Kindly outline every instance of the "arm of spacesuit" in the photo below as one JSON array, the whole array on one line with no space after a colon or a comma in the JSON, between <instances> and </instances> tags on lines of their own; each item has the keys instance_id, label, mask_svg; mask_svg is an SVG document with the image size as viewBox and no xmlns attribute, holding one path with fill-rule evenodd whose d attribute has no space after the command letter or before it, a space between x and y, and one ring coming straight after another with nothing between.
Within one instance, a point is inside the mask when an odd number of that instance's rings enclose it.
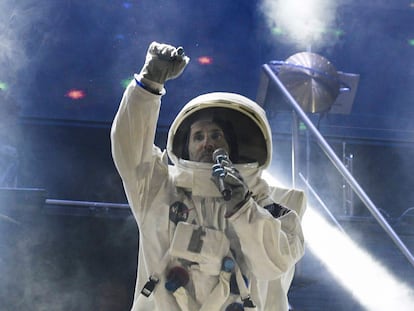
<instances>
[{"instance_id":1,"label":"arm of spacesuit","mask_svg":"<svg viewBox=\"0 0 414 311\"><path fill-rule=\"evenodd\" d=\"M123 179L128 178L140 164L151 160L153 152L153 145L157 121L159 112L161 95L156 95L152 94L141 87L133 79L124 93L120 105L112 125L111 132L111 145L113 158L116 166L120 174Z\"/></svg>"},{"instance_id":2,"label":"arm of spacesuit","mask_svg":"<svg viewBox=\"0 0 414 311\"><path fill-rule=\"evenodd\" d=\"M240 242L242 252L246 263L249 269L258 279L269 280L278 278L292 267L304 255L304 239L299 216L293 209L288 212L280 213L281 217L274 217L267 211L256 203L253 198L250 198L247 203L228 219L229 220Z\"/></svg>"},{"instance_id":3,"label":"arm of spacesuit","mask_svg":"<svg viewBox=\"0 0 414 311\"><path fill-rule=\"evenodd\" d=\"M212 172L213 180L220 191L224 184L230 191L229 199L223 195L226 207L226 216L239 241L244 259L250 271L259 279L275 279L287 271L304 255L304 240L299 215L303 215L306 204L304 193L300 191L290 191L291 195L283 195L279 192L279 198L284 200L272 200L272 196L276 196L271 193L270 188L266 188L264 195L253 195L244 179L225 154L219 150L217 154L223 156L217 159L217 163L212 165Z\"/></svg>"},{"instance_id":4,"label":"arm of spacesuit","mask_svg":"<svg viewBox=\"0 0 414 311\"><path fill-rule=\"evenodd\" d=\"M160 104L161 97L165 92L163 87L166 81L177 77L182 73L189 61L182 48L176 48L170 45L153 42L148 49L145 62L139 74L134 76L134 80L129 85L125 91L111 129L112 151L115 164L120 174L123 179L127 178L133 174L138 166L142 163L150 162L154 153L160 154L160 150L153 145Z\"/></svg>"}]
</instances>

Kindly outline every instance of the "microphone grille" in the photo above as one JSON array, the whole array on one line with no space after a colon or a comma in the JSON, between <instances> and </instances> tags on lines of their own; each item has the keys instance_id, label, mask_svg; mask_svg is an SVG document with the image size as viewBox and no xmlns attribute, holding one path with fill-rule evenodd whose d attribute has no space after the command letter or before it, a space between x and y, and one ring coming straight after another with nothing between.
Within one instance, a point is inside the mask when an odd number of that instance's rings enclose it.
<instances>
[{"instance_id":1,"label":"microphone grille","mask_svg":"<svg viewBox=\"0 0 414 311\"><path fill-rule=\"evenodd\" d=\"M228 158L228 154L226 150L223 148L219 148L215 150L212 155L213 160L215 163L218 157L222 157L227 159Z\"/></svg>"}]
</instances>

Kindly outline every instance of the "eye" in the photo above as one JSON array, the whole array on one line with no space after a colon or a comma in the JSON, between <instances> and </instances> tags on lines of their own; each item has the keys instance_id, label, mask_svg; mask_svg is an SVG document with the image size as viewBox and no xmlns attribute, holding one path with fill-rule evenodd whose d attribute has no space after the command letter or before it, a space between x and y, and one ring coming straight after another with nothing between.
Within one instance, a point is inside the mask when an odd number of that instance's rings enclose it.
<instances>
[{"instance_id":1,"label":"eye","mask_svg":"<svg viewBox=\"0 0 414 311\"><path fill-rule=\"evenodd\" d=\"M193 136L193 141L197 141L198 142L203 140L204 139L204 135L201 133L195 133Z\"/></svg>"},{"instance_id":2,"label":"eye","mask_svg":"<svg viewBox=\"0 0 414 311\"><path fill-rule=\"evenodd\" d=\"M211 138L214 140L218 140L222 138L223 135L222 134L220 131L216 131L211 134Z\"/></svg>"}]
</instances>

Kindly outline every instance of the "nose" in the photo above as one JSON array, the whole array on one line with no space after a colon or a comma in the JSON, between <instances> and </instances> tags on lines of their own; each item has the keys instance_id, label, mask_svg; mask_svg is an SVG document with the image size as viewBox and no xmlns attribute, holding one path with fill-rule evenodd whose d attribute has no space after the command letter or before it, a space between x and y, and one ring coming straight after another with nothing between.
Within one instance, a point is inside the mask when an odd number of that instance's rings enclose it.
<instances>
[{"instance_id":1,"label":"nose","mask_svg":"<svg viewBox=\"0 0 414 311\"><path fill-rule=\"evenodd\" d=\"M214 149L214 145L213 141L210 137L206 136L203 142L203 149L208 150L212 150Z\"/></svg>"}]
</instances>

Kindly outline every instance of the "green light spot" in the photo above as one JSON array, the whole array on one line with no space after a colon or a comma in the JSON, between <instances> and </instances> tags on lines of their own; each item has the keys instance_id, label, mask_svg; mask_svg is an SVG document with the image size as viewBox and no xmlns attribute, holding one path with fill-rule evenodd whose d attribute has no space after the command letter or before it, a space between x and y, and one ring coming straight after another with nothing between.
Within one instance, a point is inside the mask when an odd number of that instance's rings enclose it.
<instances>
[{"instance_id":1,"label":"green light spot","mask_svg":"<svg viewBox=\"0 0 414 311\"><path fill-rule=\"evenodd\" d=\"M409 45L414 46L414 39L409 39L408 41Z\"/></svg>"},{"instance_id":2,"label":"green light spot","mask_svg":"<svg viewBox=\"0 0 414 311\"><path fill-rule=\"evenodd\" d=\"M273 27L271 30L272 34L275 35L283 35L283 30L279 27Z\"/></svg>"},{"instance_id":3,"label":"green light spot","mask_svg":"<svg viewBox=\"0 0 414 311\"><path fill-rule=\"evenodd\" d=\"M123 88L126 88L129 84L133 78L134 77L129 77L131 78L123 79L120 83Z\"/></svg>"},{"instance_id":4,"label":"green light spot","mask_svg":"<svg viewBox=\"0 0 414 311\"><path fill-rule=\"evenodd\" d=\"M300 122L299 125L299 130L303 131L307 129L306 125L304 123Z\"/></svg>"},{"instance_id":5,"label":"green light spot","mask_svg":"<svg viewBox=\"0 0 414 311\"><path fill-rule=\"evenodd\" d=\"M340 29L336 29L335 31L334 29L334 34L338 37L339 37L344 35L344 31Z\"/></svg>"},{"instance_id":6,"label":"green light spot","mask_svg":"<svg viewBox=\"0 0 414 311\"><path fill-rule=\"evenodd\" d=\"M0 81L0 90L5 91L8 89L8 85L4 82Z\"/></svg>"},{"instance_id":7,"label":"green light spot","mask_svg":"<svg viewBox=\"0 0 414 311\"><path fill-rule=\"evenodd\" d=\"M323 34L329 34L334 36L338 38L339 38L339 37L344 35L344 31L340 29L334 29L330 28L332 29L325 29L322 31L320 32Z\"/></svg>"}]
</instances>

